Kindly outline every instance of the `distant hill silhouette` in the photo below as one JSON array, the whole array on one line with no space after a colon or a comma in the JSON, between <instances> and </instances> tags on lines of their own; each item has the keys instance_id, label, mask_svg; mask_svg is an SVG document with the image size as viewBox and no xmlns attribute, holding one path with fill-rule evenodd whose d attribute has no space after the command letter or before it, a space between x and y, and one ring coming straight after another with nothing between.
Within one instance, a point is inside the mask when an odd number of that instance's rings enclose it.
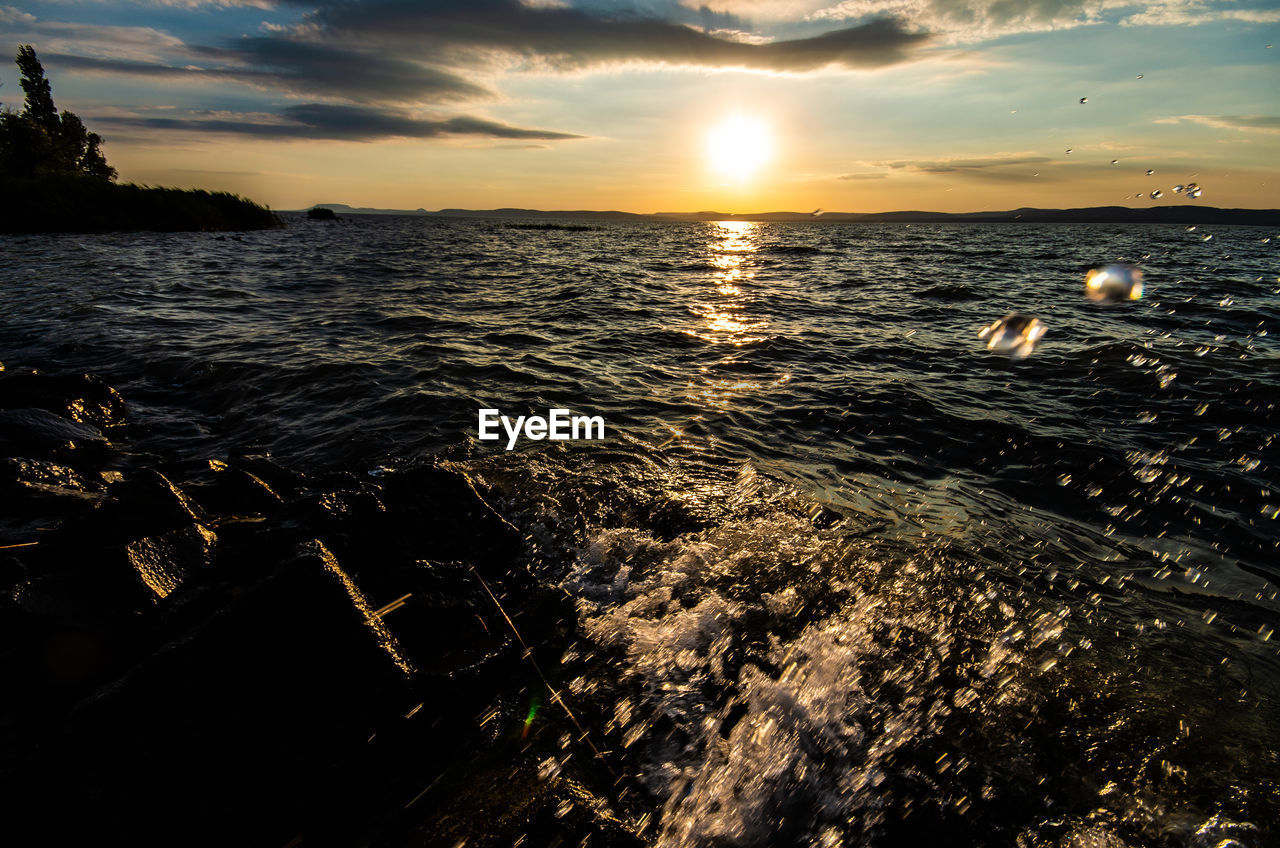
<instances>
[{"instance_id":1,"label":"distant hill silhouette","mask_svg":"<svg viewBox=\"0 0 1280 848\"><path fill-rule=\"evenodd\" d=\"M1172 205L1142 208L1112 206L1060 209L1022 208L1004 211L953 213L921 211L897 211L873 213L828 212L820 215L798 212L730 213L706 211L688 213L668 212L645 214L616 211L572 210L543 210L516 208L477 210L449 208L436 211L357 208L342 204L320 204L342 214L359 215L409 215L434 217L619 221L717 221L728 220L772 222L957 223L1109 223L1206 224L1280 226L1280 209L1230 209L1193 205Z\"/></svg>"}]
</instances>

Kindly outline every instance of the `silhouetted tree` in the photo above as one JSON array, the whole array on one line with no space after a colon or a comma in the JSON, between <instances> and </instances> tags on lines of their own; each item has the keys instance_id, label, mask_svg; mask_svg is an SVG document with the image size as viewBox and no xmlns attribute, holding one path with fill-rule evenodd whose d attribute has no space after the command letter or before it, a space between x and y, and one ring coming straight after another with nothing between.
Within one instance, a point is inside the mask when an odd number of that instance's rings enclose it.
<instances>
[{"instance_id":1,"label":"silhouetted tree","mask_svg":"<svg viewBox=\"0 0 1280 848\"><path fill-rule=\"evenodd\" d=\"M23 77L20 84L25 96L25 107L24 114L52 136L59 132L59 117L51 93L51 86L44 74L44 70L31 45L21 45L15 60Z\"/></svg>"},{"instance_id":2,"label":"silhouetted tree","mask_svg":"<svg viewBox=\"0 0 1280 848\"><path fill-rule=\"evenodd\" d=\"M97 180L114 181L118 173L106 161L101 151L102 137L88 131L78 116L68 111L58 112L53 100L50 85L33 48L22 44L15 59L21 73L21 87L25 95L24 110L20 113L7 110L0 114L0 176L30 177L49 174L85 176Z\"/></svg>"}]
</instances>

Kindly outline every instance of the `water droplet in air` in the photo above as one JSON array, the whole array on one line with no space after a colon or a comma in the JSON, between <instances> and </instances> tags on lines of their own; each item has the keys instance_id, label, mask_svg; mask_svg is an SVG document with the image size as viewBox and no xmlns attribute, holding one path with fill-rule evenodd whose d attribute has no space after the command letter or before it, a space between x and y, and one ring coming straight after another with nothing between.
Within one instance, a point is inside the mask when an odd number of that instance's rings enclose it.
<instances>
[{"instance_id":1,"label":"water droplet in air","mask_svg":"<svg viewBox=\"0 0 1280 848\"><path fill-rule=\"evenodd\" d=\"M814 218L820 216L824 213L824 209L820 208L816 208L811 214Z\"/></svg>"},{"instance_id":2,"label":"water droplet in air","mask_svg":"<svg viewBox=\"0 0 1280 848\"><path fill-rule=\"evenodd\" d=\"M1113 159L1112 161L1111 159L1111 164L1114 165L1118 164L1118 160L1117 159Z\"/></svg>"},{"instance_id":3,"label":"water droplet in air","mask_svg":"<svg viewBox=\"0 0 1280 848\"><path fill-rule=\"evenodd\" d=\"M1035 345L1044 334L1046 328L1037 318L1019 313L1012 313L981 330L978 336L987 340L988 350L1009 354L1016 358L1024 358L1031 353Z\"/></svg>"},{"instance_id":4,"label":"water droplet in air","mask_svg":"<svg viewBox=\"0 0 1280 848\"><path fill-rule=\"evenodd\" d=\"M1157 189L1152 191L1150 195L1152 199L1159 199L1163 194L1162 190Z\"/></svg>"},{"instance_id":5,"label":"water droplet in air","mask_svg":"<svg viewBox=\"0 0 1280 848\"><path fill-rule=\"evenodd\" d=\"M1185 228L1187 232L1191 232L1194 231L1198 228L1194 225L1190 225Z\"/></svg>"},{"instance_id":6,"label":"water droplet in air","mask_svg":"<svg viewBox=\"0 0 1280 848\"><path fill-rule=\"evenodd\" d=\"M1153 175L1155 173L1154 169L1149 169L1146 171L1146 175L1149 176Z\"/></svg>"},{"instance_id":7,"label":"water droplet in air","mask_svg":"<svg viewBox=\"0 0 1280 848\"><path fill-rule=\"evenodd\" d=\"M1135 197L1140 199L1141 198L1144 196L1143 193L1137 193L1135 196Z\"/></svg>"},{"instance_id":8,"label":"water droplet in air","mask_svg":"<svg viewBox=\"0 0 1280 848\"><path fill-rule=\"evenodd\" d=\"M1141 74L1136 75L1136 79L1143 79L1145 75Z\"/></svg>"},{"instance_id":9,"label":"water droplet in air","mask_svg":"<svg viewBox=\"0 0 1280 848\"><path fill-rule=\"evenodd\" d=\"M1068 154L1072 153L1072 149L1071 148L1067 148L1065 151L1066 154Z\"/></svg>"},{"instance_id":10,"label":"water droplet in air","mask_svg":"<svg viewBox=\"0 0 1280 848\"><path fill-rule=\"evenodd\" d=\"M1211 240L1213 239L1213 235L1212 234L1208 234L1204 236L1202 240L1206 242Z\"/></svg>"},{"instance_id":11,"label":"water droplet in air","mask_svg":"<svg viewBox=\"0 0 1280 848\"><path fill-rule=\"evenodd\" d=\"M1198 198L1202 195L1202 190L1198 188L1187 191L1187 196L1192 199Z\"/></svg>"},{"instance_id":12,"label":"water droplet in air","mask_svg":"<svg viewBox=\"0 0 1280 848\"><path fill-rule=\"evenodd\" d=\"M1185 186L1180 184L1176 185L1171 190L1176 194L1183 192Z\"/></svg>"},{"instance_id":13,"label":"water droplet in air","mask_svg":"<svg viewBox=\"0 0 1280 848\"><path fill-rule=\"evenodd\" d=\"M1085 104L1089 101L1087 97L1081 97L1079 101L1081 104Z\"/></svg>"},{"instance_id":14,"label":"water droplet in air","mask_svg":"<svg viewBox=\"0 0 1280 848\"><path fill-rule=\"evenodd\" d=\"M1091 269L1086 276L1085 294L1092 300L1102 302L1115 302L1140 299L1143 293L1143 274L1141 270L1125 264L1113 264L1100 269Z\"/></svg>"}]
</instances>

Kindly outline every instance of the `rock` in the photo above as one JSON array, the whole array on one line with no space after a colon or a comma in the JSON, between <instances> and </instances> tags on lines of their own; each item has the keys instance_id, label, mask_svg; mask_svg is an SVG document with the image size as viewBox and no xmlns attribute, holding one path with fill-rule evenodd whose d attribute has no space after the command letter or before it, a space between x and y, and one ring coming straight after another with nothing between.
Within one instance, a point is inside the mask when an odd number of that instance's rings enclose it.
<instances>
[{"instance_id":1,"label":"rock","mask_svg":"<svg viewBox=\"0 0 1280 848\"><path fill-rule=\"evenodd\" d=\"M211 563L217 538L215 534L200 524L194 524L186 528L131 542L125 548L125 553L138 578L159 599L166 598L187 579L200 569L207 568Z\"/></svg>"},{"instance_id":2,"label":"rock","mask_svg":"<svg viewBox=\"0 0 1280 848\"><path fill-rule=\"evenodd\" d=\"M388 710L403 711L410 666L363 596L326 548L316 543L226 608L149 658L121 679L80 704L4 788L9 799L23 804L24 820L37 824L44 844L74 844L74 840L100 840L103 833L133 846L214 845L281 845L295 835L310 795L319 791L367 742L371 729Z\"/></svg>"},{"instance_id":3,"label":"rock","mask_svg":"<svg viewBox=\"0 0 1280 848\"><path fill-rule=\"evenodd\" d=\"M124 542L198 524L209 523L202 510L189 496L162 474L146 469L132 473L120 482L110 485L107 491L108 499L90 514L64 525L64 531L92 540L94 544Z\"/></svg>"},{"instance_id":4,"label":"rock","mask_svg":"<svg viewBox=\"0 0 1280 848\"><path fill-rule=\"evenodd\" d=\"M505 567L511 558L522 549L523 541L520 532L493 509L482 497L469 477L457 469L435 466L423 466L386 475L383 480L389 532L419 544L418 557L440 560L465 560L489 570Z\"/></svg>"},{"instance_id":5,"label":"rock","mask_svg":"<svg viewBox=\"0 0 1280 848\"><path fill-rule=\"evenodd\" d=\"M0 435L19 447L30 447L39 451L72 450L78 448L101 449L108 447L108 441L96 427L78 422L41 408L19 408L0 411Z\"/></svg>"},{"instance_id":6,"label":"rock","mask_svg":"<svg viewBox=\"0 0 1280 848\"><path fill-rule=\"evenodd\" d=\"M106 488L100 477L85 475L70 467L43 460L14 457L0 460L0 485L10 485L20 497L22 492L41 493L55 497L61 494L69 496L100 496Z\"/></svg>"},{"instance_id":7,"label":"rock","mask_svg":"<svg viewBox=\"0 0 1280 848\"><path fill-rule=\"evenodd\" d=\"M104 497L105 486L99 478L85 475L69 467L44 460L21 458L0 459L0 499L5 505L0 514L0 543L34 541L41 527L52 526L66 516L85 513L93 509Z\"/></svg>"},{"instance_id":8,"label":"rock","mask_svg":"<svg viewBox=\"0 0 1280 848\"><path fill-rule=\"evenodd\" d=\"M118 392L99 378L88 374L53 376L32 372L0 375L0 410L26 407L43 409L97 427L106 427L121 422L124 412L124 402Z\"/></svg>"},{"instance_id":9,"label":"rock","mask_svg":"<svg viewBox=\"0 0 1280 848\"><path fill-rule=\"evenodd\" d=\"M207 512L236 517L271 514L280 509L284 502L282 497L262 478L246 470L231 467L224 463L210 463L211 471L204 475L205 481L193 490L193 497Z\"/></svg>"},{"instance_id":10,"label":"rock","mask_svg":"<svg viewBox=\"0 0 1280 848\"><path fill-rule=\"evenodd\" d=\"M301 490L307 485L307 479L305 475L291 470L279 464L268 456L256 455L247 455L234 458L228 463L231 468L242 470L253 475L259 479L280 497L289 497Z\"/></svg>"}]
</instances>

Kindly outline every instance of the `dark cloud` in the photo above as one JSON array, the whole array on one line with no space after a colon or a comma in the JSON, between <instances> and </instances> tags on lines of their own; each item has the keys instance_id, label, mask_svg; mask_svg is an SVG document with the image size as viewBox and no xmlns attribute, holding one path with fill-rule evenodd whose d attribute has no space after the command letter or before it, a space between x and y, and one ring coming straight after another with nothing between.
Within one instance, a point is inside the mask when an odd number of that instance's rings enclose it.
<instances>
[{"instance_id":1,"label":"dark cloud","mask_svg":"<svg viewBox=\"0 0 1280 848\"><path fill-rule=\"evenodd\" d=\"M233 116L217 113L178 118L162 117L121 117L107 116L94 118L95 123L129 129L166 130L273 138L301 138L323 140L369 141L393 137L418 138L436 138L452 136L472 136L503 139L541 140L565 140L583 137L566 133L516 127L476 117L458 116L442 119L422 119L399 110L346 105L311 103L288 107L275 116Z\"/></svg>"},{"instance_id":2,"label":"dark cloud","mask_svg":"<svg viewBox=\"0 0 1280 848\"><path fill-rule=\"evenodd\" d=\"M1041 156L1016 156L1004 158L999 157L941 160L923 160L888 162L880 163L885 167L896 170L907 170L930 174L971 173L1012 166L1039 165L1051 162L1052 158Z\"/></svg>"},{"instance_id":3,"label":"dark cloud","mask_svg":"<svg viewBox=\"0 0 1280 848\"><path fill-rule=\"evenodd\" d=\"M234 80L284 91L347 99L386 102L447 102L491 96L492 92L451 73L404 60L336 47L296 42L281 38L240 38L232 48L191 47L193 53L219 63L208 67L171 65L116 59L95 58L54 53L41 56L51 67L159 78Z\"/></svg>"},{"instance_id":4,"label":"dark cloud","mask_svg":"<svg viewBox=\"0 0 1280 848\"><path fill-rule=\"evenodd\" d=\"M324 3L307 17L307 26L320 34L407 47L428 55L445 55L460 49L504 52L566 68L599 63L633 61L784 71L808 71L831 65L852 67L881 66L906 59L908 50L925 42L930 36L906 30L896 19L885 18L811 37L758 44L713 35L678 22L632 13L613 14L569 8L527 6L517 0L430 0L421 3L414 0L340 0Z\"/></svg>"},{"instance_id":5,"label":"dark cloud","mask_svg":"<svg viewBox=\"0 0 1280 848\"><path fill-rule=\"evenodd\" d=\"M1035 166L1041 166L1054 162L1052 158L1043 156L1011 155L1006 157L997 156L981 158L926 160L906 160L875 163L878 167L890 170L881 173L899 172L934 175L948 175L957 178L990 182L1014 182L1026 180L1030 176L1029 169ZM868 178L853 173L840 179L857 179Z\"/></svg>"},{"instance_id":6,"label":"dark cloud","mask_svg":"<svg viewBox=\"0 0 1280 848\"><path fill-rule=\"evenodd\" d=\"M53 53L45 57L51 66L89 72L194 81L226 80L325 101L370 104L436 104L491 97L494 92L468 78L478 69L519 62L559 69L620 62L638 62L805 72L828 66L879 66L899 61L929 36L904 30L898 21L886 18L813 36L765 43L747 33L723 29L705 30L663 16L695 18L705 26L739 24L736 17L660 3L645 11L529 5L513 0L319 0L319 5L299 1L295 5L308 10L291 29L232 39L212 47L174 42L148 58L109 58Z\"/></svg>"}]
</instances>

